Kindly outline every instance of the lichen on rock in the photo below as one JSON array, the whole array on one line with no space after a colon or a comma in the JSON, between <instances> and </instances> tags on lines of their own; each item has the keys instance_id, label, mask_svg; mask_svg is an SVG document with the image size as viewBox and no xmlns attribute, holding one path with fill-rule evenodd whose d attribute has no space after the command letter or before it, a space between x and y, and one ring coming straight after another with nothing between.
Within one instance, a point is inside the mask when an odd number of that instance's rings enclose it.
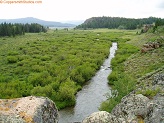
<instances>
[{"instance_id":1,"label":"lichen on rock","mask_svg":"<svg viewBox=\"0 0 164 123\"><path fill-rule=\"evenodd\" d=\"M127 120L128 121L130 121L136 118L136 116L140 116L145 117L147 113L147 104L149 101L149 99L145 96L141 95L143 94L134 95L136 94L133 94L126 96L123 98L122 97L121 103L116 106L112 111L112 114L119 118L123 118Z\"/></svg>"},{"instance_id":2,"label":"lichen on rock","mask_svg":"<svg viewBox=\"0 0 164 123\"><path fill-rule=\"evenodd\" d=\"M49 99L44 97L40 97L30 96L28 97L26 97L14 99L0 99L0 122L4 122L21 123L57 123L58 121L58 111L54 102L53 102Z\"/></svg>"},{"instance_id":3,"label":"lichen on rock","mask_svg":"<svg viewBox=\"0 0 164 123\"><path fill-rule=\"evenodd\" d=\"M111 113L106 112L104 111L96 112L84 119L82 123L163 123L164 121L164 115L163 117L164 111L164 96L159 94L154 97L153 99L149 99L141 94L132 94L128 95L123 98L122 97L121 103L120 103L113 109Z\"/></svg>"}]
</instances>

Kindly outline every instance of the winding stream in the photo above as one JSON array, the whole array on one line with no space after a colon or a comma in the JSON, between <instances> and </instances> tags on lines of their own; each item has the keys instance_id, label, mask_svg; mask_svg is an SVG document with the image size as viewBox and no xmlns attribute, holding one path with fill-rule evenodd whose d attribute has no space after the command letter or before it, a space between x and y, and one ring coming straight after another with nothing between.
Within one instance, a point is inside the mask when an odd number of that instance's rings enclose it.
<instances>
[{"instance_id":1,"label":"winding stream","mask_svg":"<svg viewBox=\"0 0 164 123\"><path fill-rule=\"evenodd\" d=\"M114 56L117 49L117 43L113 43L111 48L110 49L110 53L108 58L106 59L101 67L101 68L91 80L84 86L82 90L77 93L76 102L76 103L75 107L71 107L63 109L64 110L59 111L60 116L59 121L59 123L67 123L80 122L86 117L92 113L95 112L97 112L102 102L106 100L107 98L105 95L108 93L110 93L110 87L108 86L108 82L107 78L110 73L111 73L110 64L111 60Z\"/></svg>"}]
</instances>

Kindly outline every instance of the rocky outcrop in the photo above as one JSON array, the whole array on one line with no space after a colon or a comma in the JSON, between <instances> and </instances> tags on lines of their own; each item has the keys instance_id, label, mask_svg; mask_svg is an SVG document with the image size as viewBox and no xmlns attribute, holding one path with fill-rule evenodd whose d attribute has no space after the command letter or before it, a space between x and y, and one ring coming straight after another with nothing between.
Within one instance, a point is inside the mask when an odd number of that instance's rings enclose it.
<instances>
[{"instance_id":1,"label":"rocky outcrop","mask_svg":"<svg viewBox=\"0 0 164 123\"><path fill-rule=\"evenodd\" d=\"M157 95L151 100L144 96L140 94L138 95L131 95L128 97L124 97L121 102L121 103L116 106L112 111L112 114L116 116L118 118L124 118L126 122L130 122L134 121L138 122L139 120L144 122L147 123L160 123L164 122L164 115L163 117L164 111L164 96L159 94Z\"/></svg>"},{"instance_id":2,"label":"rocky outcrop","mask_svg":"<svg viewBox=\"0 0 164 123\"><path fill-rule=\"evenodd\" d=\"M92 114L88 117L84 119L82 123L98 123L96 122L103 123L164 123L164 95L163 91L164 87L164 74L161 73L159 74L154 75L154 78L151 84L152 84L151 88L160 88L161 92L160 92L155 96L154 97L149 99L148 97L144 96L141 94L130 93L130 94L122 98L121 103L115 106L111 113L103 112L97 112Z\"/></svg>"},{"instance_id":3,"label":"rocky outcrop","mask_svg":"<svg viewBox=\"0 0 164 123\"><path fill-rule=\"evenodd\" d=\"M29 96L29 97L18 98L14 99L0 99L0 122L3 123L40 123L58 123L58 111L55 105L50 99L42 97Z\"/></svg>"},{"instance_id":4,"label":"rocky outcrop","mask_svg":"<svg viewBox=\"0 0 164 123\"><path fill-rule=\"evenodd\" d=\"M113 109L111 113L109 113L104 111L96 112L84 119L82 123L162 123L164 122L164 118L163 113L164 115L164 96L162 95L157 95L151 100L141 94L135 95L136 94L133 94L126 96L122 99L120 104L119 104Z\"/></svg>"},{"instance_id":5,"label":"rocky outcrop","mask_svg":"<svg viewBox=\"0 0 164 123\"><path fill-rule=\"evenodd\" d=\"M141 50L141 53L144 53L149 51L155 49L159 48L162 44L159 42L149 42L145 44L144 44Z\"/></svg>"},{"instance_id":6,"label":"rocky outcrop","mask_svg":"<svg viewBox=\"0 0 164 123\"><path fill-rule=\"evenodd\" d=\"M138 116L142 117L146 117L147 111L147 104L149 101L149 99L141 94L135 95L136 94L132 94L128 96L126 96L122 99L120 104L119 104L113 109L111 113L117 117L118 118L122 118L126 120L124 121L129 121L129 122L136 119L137 121L138 117L137 119Z\"/></svg>"},{"instance_id":7,"label":"rocky outcrop","mask_svg":"<svg viewBox=\"0 0 164 123\"><path fill-rule=\"evenodd\" d=\"M145 122L146 123L164 123L164 95L160 94L159 94L155 96L153 100L150 101L147 105L147 107L148 111L146 116L144 120Z\"/></svg>"}]
</instances>

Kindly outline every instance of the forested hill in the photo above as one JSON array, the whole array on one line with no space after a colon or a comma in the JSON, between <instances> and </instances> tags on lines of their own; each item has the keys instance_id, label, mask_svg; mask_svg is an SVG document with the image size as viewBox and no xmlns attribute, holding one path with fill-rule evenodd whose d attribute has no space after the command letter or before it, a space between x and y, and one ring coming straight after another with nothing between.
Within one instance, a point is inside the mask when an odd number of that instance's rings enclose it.
<instances>
[{"instance_id":1,"label":"forested hill","mask_svg":"<svg viewBox=\"0 0 164 123\"><path fill-rule=\"evenodd\" d=\"M153 17L138 19L127 18L117 17L93 17L89 19L88 19L82 24L76 27L77 28L81 28L85 29L90 28L103 28L116 29L114 28L123 29L135 29L139 27L142 27L144 23L145 24L151 24L155 22L160 18L157 18Z\"/></svg>"}]
</instances>

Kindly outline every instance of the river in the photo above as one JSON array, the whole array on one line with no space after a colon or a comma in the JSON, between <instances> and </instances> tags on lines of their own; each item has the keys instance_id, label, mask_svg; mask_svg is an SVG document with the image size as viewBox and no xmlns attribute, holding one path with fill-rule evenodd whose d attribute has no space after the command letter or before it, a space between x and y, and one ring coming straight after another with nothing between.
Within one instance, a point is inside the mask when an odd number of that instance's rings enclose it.
<instances>
[{"instance_id":1,"label":"river","mask_svg":"<svg viewBox=\"0 0 164 123\"><path fill-rule=\"evenodd\" d=\"M110 49L110 53L108 57L104 62L100 69L95 75L82 89L82 90L77 93L76 98L76 105L73 107L66 108L60 111L59 112L59 123L67 123L80 122L86 117L92 113L95 112L99 111L98 108L100 107L101 103L107 99L106 94L110 94L110 87L108 86L108 82L107 78L111 72L110 65L111 60L114 56L117 49L117 43L112 43L112 47Z\"/></svg>"}]
</instances>

